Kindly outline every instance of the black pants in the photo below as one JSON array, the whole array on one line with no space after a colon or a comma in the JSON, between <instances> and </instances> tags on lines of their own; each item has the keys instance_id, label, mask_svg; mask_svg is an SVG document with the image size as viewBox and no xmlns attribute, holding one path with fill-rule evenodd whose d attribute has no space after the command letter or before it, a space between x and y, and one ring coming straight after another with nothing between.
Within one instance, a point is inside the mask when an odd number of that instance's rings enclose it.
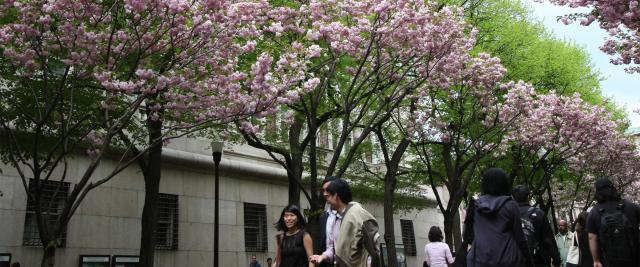
<instances>
[{"instance_id":1,"label":"black pants","mask_svg":"<svg viewBox=\"0 0 640 267\"><path fill-rule=\"evenodd\" d=\"M603 266L608 267L621 267L634 266L638 266L638 264L632 261L628 261L630 262L612 262L604 263Z\"/></svg>"}]
</instances>

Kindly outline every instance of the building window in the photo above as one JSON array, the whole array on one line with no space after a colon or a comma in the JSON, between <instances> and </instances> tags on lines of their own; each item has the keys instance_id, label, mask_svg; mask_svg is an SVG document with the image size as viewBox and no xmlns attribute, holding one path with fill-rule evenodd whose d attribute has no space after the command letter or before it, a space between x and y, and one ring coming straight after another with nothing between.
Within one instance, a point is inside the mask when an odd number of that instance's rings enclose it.
<instances>
[{"instance_id":1,"label":"building window","mask_svg":"<svg viewBox=\"0 0 640 267\"><path fill-rule=\"evenodd\" d=\"M11 254L7 253L0 253L0 267L9 267L11 263Z\"/></svg>"},{"instance_id":2,"label":"building window","mask_svg":"<svg viewBox=\"0 0 640 267\"><path fill-rule=\"evenodd\" d=\"M267 229L266 210L266 206L262 204L244 203L244 218L245 248L247 252L262 252L267 251Z\"/></svg>"},{"instance_id":3,"label":"building window","mask_svg":"<svg viewBox=\"0 0 640 267\"><path fill-rule=\"evenodd\" d=\"M413 224L411 220L400 220L401 226L402 239L405 251L406 254L410 256L416 256L416 248L414 231Z\"/></svg>"},{"instance_id":4,"label":"building window","mask_svg":"<svg viewBox=\"0 0 640 267\"><path fill-rule=\"evenodd\" d=\"M82 267L110 267L111 263L110 260L111 256L109 255L80 255L80 261L79 266Z\"/></svg>"},{"instance_id":5,"label":"building window","mask_svg":"<svg viewBox=\"0 0 640 267\"><path fill-rule=\"evenodd\" d=\"M158 221L155 236L155 249L172 250L177 250L178 246L178 196L176 195L160 193L158 197Z\"/></svg>"},{"instance_id":6,"label":"building window","mask_svg":"<svg viewBox=\"0 0 640 267\"><path fill-rule=\"evenodd\" d=\"M327 149L331 149L329 146L329 133L327 129L326 128L328 127L321 127L319 131L318 132L318 137L317 135L318 141L318 147Z\"/></svg>"},{"instance_id":7,"label":"building window","mask_svg":"<svg viewBox=\"0 0 640 267\"><path fill-rule=\"evenodd\" d=\"M112 258L112 266L117 267L137 267L139 264L139 260L140 262L139 256L114 255Z\"/></svg>"},{"instance_id":8,"label":"building window","mask_svg":"<svg viewBox=\"0 0 640 267\"><path fill-rule=\"evenodd\" d=\"M47 222L46 227L54 227L62 211L69 192L70 183L57 181L48 181L40 180L40 186L36 186L36 180L30 178L29 185L29 190L23 235L23 246L42 246L36 216L36 206L40 206L41 214ZM60 242L59 246L64 248L66 241L66 229L61 235L59 240ZM36 194L40 197L39 203L36 203Z\"/></svg>"}]
</instances>

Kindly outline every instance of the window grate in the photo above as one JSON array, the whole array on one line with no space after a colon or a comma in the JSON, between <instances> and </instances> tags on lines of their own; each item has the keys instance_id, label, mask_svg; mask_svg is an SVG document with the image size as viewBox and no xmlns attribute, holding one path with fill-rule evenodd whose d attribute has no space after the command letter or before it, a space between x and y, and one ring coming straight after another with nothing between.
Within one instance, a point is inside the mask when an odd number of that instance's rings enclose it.
<instances>
[{"instance_id":1,"label":"window grate","mask_svg":"<svg viewBox=\"0 0 640 267\"><path fill-rule=\"evenodd\" d=\"M405 251L406 254L410 256L416 256L416 248L414 230L413 226L413 222L410 220L400 220L401 226L402 239Z\"/></svg>"},{"instance_id":2,"label":"window grate","mask_svg":"<svg viewBox=\"0 0 640 267\"><path fill-rule=\"evenodd\" d=\"M163 250L177 250L178 248L178 196L176 195L159 193L158 198L158 216L157 227L155 235L155 248Z\"/></svg>"},{"instance_id":3,"label":"window grate","mask_svg":"<svg viewBox=\"0 0 640 267\"><path fill-rule=\"evenodd\" d=\"M53 227L56 223L64 206L65 201L68 196L70 186L70 182L50 181L40 180L40 186L37 186L35 179L30 179L29 184L29 190L23 235L23 246L42 246L37 223L36 214L37 203L34 197L38 194L40 198L39 203L41 214L48 222L46 227ZM66 242L66 230L64 230L60 238L60 247L64 247Z\"/></svg>"},{"instance_id":4,"label":"window grate","mask_svg":"<svg viewBox=\"0 0 640 267\"><path fill-rule=\"evenodd\" d=\"M247 252L262 252L267 251L267 229L266 210L266 206L262 204L244 203L244 218L245 248Z\"/></svg>"}]
</instances>

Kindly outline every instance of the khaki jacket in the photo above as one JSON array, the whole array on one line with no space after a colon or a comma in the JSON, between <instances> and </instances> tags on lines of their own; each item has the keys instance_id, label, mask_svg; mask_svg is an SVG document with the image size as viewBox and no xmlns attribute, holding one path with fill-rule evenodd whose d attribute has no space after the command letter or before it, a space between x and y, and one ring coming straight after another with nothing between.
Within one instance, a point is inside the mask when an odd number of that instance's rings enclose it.
<instances>
[{"instance_id":1,"label":"khaki jacket","mask_svg":"<svg viewBox=\"0 0 640 267\"><path fill-rule=\"evenodd\" d=\"M335 246L336 256L336 263L338 267L367 267L368 254L362 242L360 242L362 235L362 225L367 219L376 219L357 202L350 202L348 207L345 211L343 217L337 241Z\"/></svg>"}]
</instances>

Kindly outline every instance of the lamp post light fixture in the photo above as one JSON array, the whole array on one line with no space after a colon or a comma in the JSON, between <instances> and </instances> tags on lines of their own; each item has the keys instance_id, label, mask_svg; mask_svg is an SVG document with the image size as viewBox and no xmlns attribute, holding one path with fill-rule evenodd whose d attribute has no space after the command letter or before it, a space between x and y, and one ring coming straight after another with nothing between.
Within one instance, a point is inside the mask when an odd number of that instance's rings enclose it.
<instances>
[{"instance_id":1,"label":"lamp post light fixture","mask_svg":"<svg viewBox=\"0 0 640 267\"><path fill-rule=\"evenodd\" d=\"M219 164L221 160L223 149L224 143L221 141L215 141L215 140L211 142L212 154L215 167L214 168L214 173L215 177L214 184L214 217L214 240L213 267L219 267Z\"/></svg>"}]
</instances>

